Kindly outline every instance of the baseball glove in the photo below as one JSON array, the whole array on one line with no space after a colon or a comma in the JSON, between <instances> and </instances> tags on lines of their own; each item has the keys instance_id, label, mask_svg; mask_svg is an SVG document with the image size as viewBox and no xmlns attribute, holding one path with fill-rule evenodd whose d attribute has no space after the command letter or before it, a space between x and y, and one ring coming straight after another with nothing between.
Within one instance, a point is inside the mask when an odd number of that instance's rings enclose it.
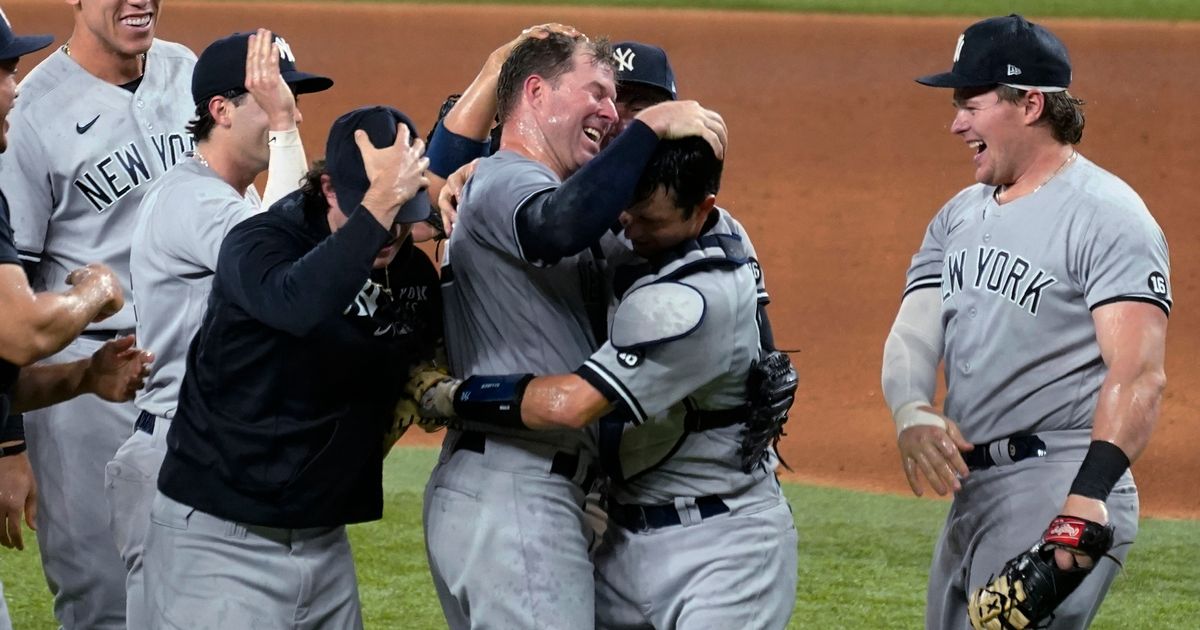
<instances>
[{"instance_id":1,"label":"baseball glove","mask_svg":"<svg viewBox=\"0 0 1200 630\"><path fill-rule=\"evenodd\" d=\"M427 409L422 405L428 399L433 398L433 394L440 390L439 386L457 382L442 368L430 363L421 363L410 370L409 379L403 388L404 394L397 408L406 401L412 404L412 413L416 416L415 423L427 432L435 432L449 426L456 426L457 420L453 416L453 407L443 413L434 413L433 408Z\"/></svg>"},{"instance_id":2,"label":"baseball glove","mask_svg":"<svg viewBox=\"0 0 1200 630\"><path fill-rule=\"evenodd\" d=\"M1079 585L1090 572L1091 568L1060 569L1055 562L1054 550L1060 548L1092 559L1092 568L1103 557L1108 557L1114 538L1114 527L1076 517L1060 515L1052 521L1038 544L1007 562L999 574L990 578L987 584L972 593L968 605L970 622L975 630L1019 630L1039 627L1040 623L1053 618L1053 612Z\"/></svg>"},{"instance_id":3,"label":"baseball glove","mask_svg":"<svg viewBox=\"0 0 1200 630\"><path fill-rule=\"evenodd\" d=\"M794 400L798 384L798 375L789 357L782 351L764 351L760 359L751 366L747 382L747 395L751 412L751 417L742 433L742 441L739 451L743 471L749 473L755 466L764 465L768 447L776 446L784 433L783 428ZM790 470L786 463L780 459L781 463Z\"/></svg>"},{"instance_id":4,"label":"baseball glove","mask_svg":"<svg viewBox=\"0 0 1200 630\"><path fill-rule=\"evenodd\" d=\"M392 424L384 437L383 451L385 458L392 448L408 429L412 425L420 420L418 405L415 401L403 395L394 407Z\"/></svg>"}]
</instances>

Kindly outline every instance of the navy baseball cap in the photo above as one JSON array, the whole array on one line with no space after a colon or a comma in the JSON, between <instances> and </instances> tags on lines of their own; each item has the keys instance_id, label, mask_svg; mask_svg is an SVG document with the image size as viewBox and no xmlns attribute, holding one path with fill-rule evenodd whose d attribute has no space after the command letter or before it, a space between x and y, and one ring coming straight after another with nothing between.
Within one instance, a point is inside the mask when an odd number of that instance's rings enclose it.
<instances>
[{"instance_id":1,"label":"navy baseball cap","mask_svg":"<svg viewBox=\"0 0 1200 630\"><path fill-rule=\"evenodd\" d=\"M665 51L659 47L632 41L626 41L613 45L613 57L617 65L616 81L620 84L641 84L662 90L669 94L670 100L677 100L677 92L674 73Z\"/></svg>"},{"instance_id":2,"label":"navy baseball cap","mask_svg":"<svg viewBox=\"0 0 1200 630\"><path fill-rule=\"evenodd\" d=\"M231 90L245 90L245 68L249 37L254 32L240 32L214 41L202 52L197 61L192 75L192 92L195 103L199 105L215 96ZM296 70L295 57L291 47L281 36L273 33L274 42L278 44L281 53L280 72L284 80L298 94L318 92L331 88L334 82L326 77Z\"/></svg>"},{"instance_id":3,"label":"navy baseball cap","mask_svg":"<svg viewBox=\"0 0 1200 630\"><path fill-rule=\"evenodd\" d=\"M410 140L420 138L415 126L407 115L391 107L378 105L359 108L340 116L333 124L328 137L325 156L327 172L331 177L338 204L343 213L349 215L359 206L370 185L360 151L354 139L354 132L359 129L365 130L372 144L378 148L392 145L396 140L397 123L403 123L408 127ZM430 205L424 193L420 192L402 205L395 219L395 223L413 223L426 220L430 214Z\"/></svg>"},{"instance_id":4,"label":"navy baseball cap","mask_svg":"<svg viewBox=\"0 0 1200 630\"><path fill-rule=\"evenodd\" d=\"M53 35L40 35L18 36L13 33L10 22L4 12L0 8L0 60L14 59L44 48L53 42Z\"/></svg>"},{"instance_id":5,"label":"navy baseball cap","mask_svg":"<svg viewBox=\"0 0 1200 630\"><path fill-rule=\"evenodd\" d=\"M1037 89L1044 92L1064 91L1072 80L1071 66L1066 48L1061 40L1044 27L1030 22L1020 15L1013 14L1006 17L989 18L971 25L959 36L952 69L948 72L920 77L916 81L927 86L953 88L969 88L1005 85L1021 89Z\"/></svg>"}]
</instances>

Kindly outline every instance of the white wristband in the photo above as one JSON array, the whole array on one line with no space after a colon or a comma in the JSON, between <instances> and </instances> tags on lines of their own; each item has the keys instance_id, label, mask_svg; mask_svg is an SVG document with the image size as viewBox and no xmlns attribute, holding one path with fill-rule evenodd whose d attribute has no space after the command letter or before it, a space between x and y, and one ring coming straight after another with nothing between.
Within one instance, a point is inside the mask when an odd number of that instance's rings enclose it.
<instances>
[{"instance_id":1,"label":"white wristband","mask_svg":"<svg viewBox=\"0 0 1200 630\"><path fill-rule=\"evenodd\" d=\"M906 429L915 426L935 426L944 430L947 426L943 418L934 413L919 408L929 406L929 402L917 400L907 403L900 407L894 415L894 420L897 430L897 437Z\"/></svg>"}]
</instances>

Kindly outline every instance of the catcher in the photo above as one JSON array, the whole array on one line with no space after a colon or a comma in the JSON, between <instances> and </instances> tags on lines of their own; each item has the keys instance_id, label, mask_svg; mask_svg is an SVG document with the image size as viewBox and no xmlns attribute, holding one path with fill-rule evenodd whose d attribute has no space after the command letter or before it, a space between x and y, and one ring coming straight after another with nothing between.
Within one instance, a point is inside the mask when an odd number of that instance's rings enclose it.
<instances>
[{"instance_id":1,"label":"catcher","mask_svg":"<svg viewBox=\"0 0 1200 630\"><path fill-rule=\"evenodd\" d=\"M796 374L785 354L762 351L757 316L757 270L730 214L715 206L722 165L707 142L696 137L660 142L635 191L633 204L619 219L635 253L652 262L616 272L615 290L622 298L612 318L610 339L573 373L535 377L530 374L471 376L464 381L434 377L414 392L426 417L457 418L454 423L546 430L579 429L598 421L600 462L610 479L607 508L611 525L595 555L597 627L703 627L781 628L787 624L796 597L797 537L791 513L774 474L778 460L775 448L797 386ZM451 432L448 453L487 459L489 451L505 447L475 430ZM472 497L488 491L486 477L455 490ZM463 554L495 553L487 549L464 549Z\"/></svg>"},{"instance_id":2,"label":"catcher","mask_svg":"<svg viewBox=\"0 0 1200 630\"><path fill-rule=\"evenodd\" d=\"M1127 184L1076 152L1084 129L1082 102L1066 91L1073 75L1065 46L1052 32L1015 14L974 23L958 39L951 71L917 79L924 85L954 89L955 114L950 128L968 147L977 183L958 193L933 219L909 269L905 294L884 350L883 391L895 419L902 465L913 491L920 496L924 479L938 494L954 493L954 500L932 561L925 624L930 628L1020 629L1033 627L1084 628L1091 623L1138 530L1138 496L1128 465L1144 450L1157 419L1165 380L1163 365L1167 323L1172 304L1166 238L1140 198ZM947 393L941 414L932 407L938 361L944 359Z\"/></svg>"}]
</instances>

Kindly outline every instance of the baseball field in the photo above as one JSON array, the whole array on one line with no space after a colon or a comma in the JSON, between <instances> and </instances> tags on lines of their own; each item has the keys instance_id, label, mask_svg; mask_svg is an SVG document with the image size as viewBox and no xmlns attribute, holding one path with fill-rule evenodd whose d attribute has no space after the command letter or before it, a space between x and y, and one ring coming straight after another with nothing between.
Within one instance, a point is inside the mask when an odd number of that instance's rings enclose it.
<instances>
[{"instance_id":1,"label":"baseball field","mask_svg":"<svg viewBox=\"0 0 1200 630\"><path fill-rule=\"evenodd\" d=\"M290 41L299 67L335 78L333 90L301 99L308 156L320 157L325 130L337 115L359 104L389 103L409 113L423 132L433 123L442 98L465 87L489 52L530 24L559 20L588 33L658 43L671 54L681 94L723 113L731 133L721 203L741 219L756 242L773 299L771 314L780 346L791 349L802 381L783 451L795 470L786 486L800 533L800 576L793 628L875 628L920 627L930 552L948 506L944 501L912 498L899 467L892 426L879 389L880 356L904 281L904 271L931 215L955 192L970 183L969 152L947 131L953 111L948 92L917 87L912 77L949 67L957 33L979 17L1016 11L1052 27L1070 47L1075 78L1071 91L1087 100L1088 126L1079 151L1128 182L1141 194L1170 241L1174 302L1167 357L1168 385L1156 434L1134 469L1141 492L1143 523L1137 542L1094 628L1192 628L1200 617L1200 489L1200 428L1195 421L1200 408L1200 311L1199 220L1193 216L1200 127L1193 99L1200 97L1200 6L1195 0L619 0L605 3L461 4L199 1L165 0L158 35L199 50L215 37L264 25ZM420 493L434 459L434 439L408 435L387 464L387 509L384 521L352 528L367 628L440 628L442 624L420 537ZM35 549L0 551L0 576L17 630L55 627ZM0 0L19 33L47 32L64 41L71 28L68 7L48 0ZM45 55L41 52L21 61L27 70Z\"/></svg>"}]
</instances>

